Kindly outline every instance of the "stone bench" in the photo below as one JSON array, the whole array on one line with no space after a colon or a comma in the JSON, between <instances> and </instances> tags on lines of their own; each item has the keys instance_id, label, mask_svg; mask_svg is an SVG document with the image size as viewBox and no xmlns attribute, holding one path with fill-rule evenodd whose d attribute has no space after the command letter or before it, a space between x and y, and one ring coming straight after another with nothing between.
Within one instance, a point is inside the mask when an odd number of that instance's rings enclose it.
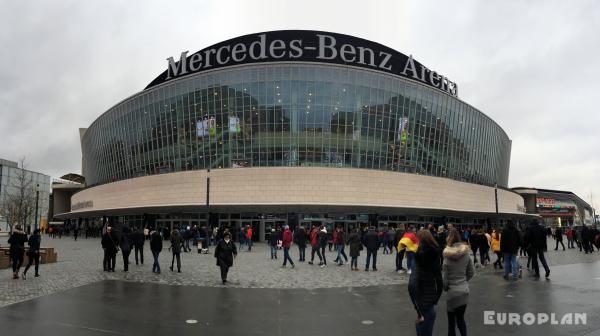
<instances>
[{"instance_id":1,"label":"stone bench","mask_svg":"<svg viewBox=\"0 0 600 336\"><path fill-rule=\"evenodd\" d=\"M57 252L54 251L54 248L48 247L40 247L40 263L42 264L53 263L57 262ZM9 247L0 247L0 269L8 268L12 266L10 266L10 256ZM29 250L26 246L25 251L24 262L23 260L24 265L28 263L27 251Z\"/></svg>"}]
</instances>

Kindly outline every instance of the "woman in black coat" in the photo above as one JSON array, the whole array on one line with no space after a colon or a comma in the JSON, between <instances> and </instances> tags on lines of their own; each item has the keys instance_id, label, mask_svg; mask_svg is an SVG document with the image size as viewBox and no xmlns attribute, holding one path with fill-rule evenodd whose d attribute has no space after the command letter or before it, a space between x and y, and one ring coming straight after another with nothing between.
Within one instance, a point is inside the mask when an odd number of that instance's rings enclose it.
<instances>
[{"instance_id":1,"label":"woman in black coat","mask_svg":"<svg viewBox=\"0 0 600 336\"><path fill-rule=\"evenodd\" d=\"M351 270L356 271L358 271L357 261L360 254L360 250L362 249L362 243L359 236L359 231L357 228L354 232L349 235L348 239L348 243L350 247L351 266Z\"/></svg>"},{"instance_id":2,"label":"woman in black coat","mask_svg":"<svg viewBox=\"0 0 600 336\"><path fill-rule=\"evenodd\" d=\"M408 289L412 301L418 315L416 326L417 336L431 336L433 332L433 328L436 314L435 309L443 290L443 281L439 263L440 253L436 241L429 230L421 230L417 235L419 242L419 246L415 256L415 268L410 277Z\"/></svg>"},{"instance_id":3,"label":"woman in black coat","mask_svg":"<svg viewBox=\"0 0 600 336\"><path fill-rule=\"evenodd\" d=\"M23 263L25 247L25 242L28 242L27 235L21 229L21 225L15 225L13 230L9 237L8 242L10 246L9 252L13 271L13 279L19 279L19 270Z\"/></svg>"},{"instance_id":4,"label":"woman in black coat","mask_svg":"<svg viewBox=\"0 0 600 336\"><path fill-rule=\"evenodd\" d=\"M237 250L235 245L231 239L231 235L227 230L223 235L223 240L220 240L217 245L215 251L216 265L220 267L221 273L221 278L224 285L227 281L227 276L229 268L233 266L233 261L237 254Z\"/></svg>"},{"instance_id":5,"label":"woman in black coat","mask_svg":"<svg viewBox=\"0 0 600 336\"><path fill-rule=\"evenodd\" d=\"M35 263L35 277L39 277L39 270L40 252L41 238L39 229L35 229L33 233L29 238L28 242L29 246L29 250L27 253L29 261L22 274L23 279L26 279L26 274L29 268Z\"/></svg>"}]
</instances>

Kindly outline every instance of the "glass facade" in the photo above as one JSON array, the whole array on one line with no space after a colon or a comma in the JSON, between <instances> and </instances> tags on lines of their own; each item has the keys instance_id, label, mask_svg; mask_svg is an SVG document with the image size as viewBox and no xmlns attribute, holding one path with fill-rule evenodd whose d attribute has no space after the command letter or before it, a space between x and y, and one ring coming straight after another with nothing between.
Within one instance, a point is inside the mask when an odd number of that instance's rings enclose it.
<instances>
[{"instance_id":1,"label":"glass facade","mask_svg":"<svg viewBox=\"0 0 600 336\"><path fill-rule=\"evenodd\" d=\"M274 63L241 66L200 73L138 93L115 106L98 118L87 130L82 140L83 170L88 186L140 176L190 170L255 167L296 166L319 166L357 168L405 172L450 178L455 180L488 185L507 186L510 157L511 141L502 129L491 119L473 107L445 93L402 78L378 72L343 66L296 63Z\"/></svg>"}]
</instances>

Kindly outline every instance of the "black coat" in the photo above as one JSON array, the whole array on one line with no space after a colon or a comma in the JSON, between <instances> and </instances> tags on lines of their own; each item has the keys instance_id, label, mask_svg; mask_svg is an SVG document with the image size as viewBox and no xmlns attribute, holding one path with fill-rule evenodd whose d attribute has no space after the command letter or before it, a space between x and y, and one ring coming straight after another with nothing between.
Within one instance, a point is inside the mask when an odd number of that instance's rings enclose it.
<instances>
[{"instance_id":1,"label":"black coat","mask_svg":"<svg viewBox=\"0 0 600 336\"><path fill-rule=\"evenodd\" d=\"M145 240L145 238L143 233L141 230L137 230L131 234L133 245L139 247L143 247Z\"/></svg>"},{"instance_id":2,"label":"black coat","mask_svg":"<svg viewBox=\"0 0 600 336\"><path fill-rule=\"evenodd\" d=\"M234 258L237 254L237 250L235 245L231 239L228 243L224 240L220 240L215 249L215 253L214 255L216 259L216 265L222 267L220 266L232 267Z\"/></svg>"},{"instance_id":3,"label":"black coat","mask_svg":"<svg viewBox=\"0 0 600 336\"><path fill-rule=\"evenodd\" d=\"M376 250L378 249L380 245L379 238L377 234L378 233L373 230L369 230L368 232L364 234L363 239L363 243L365 246L367 250L372 250L370 251Z\"/></svg>"},{"instance_id":4,"label":"black coat","mask_svg":"<svg viewBox=\"0 0 600 336\"><path fill-rule=\"evenodd\" d=\"M350 251L349 255L352 257L357 257L360 255L360 251L362 246L358 233L351 233L348 238L348 243L350 247Z\"/></svg>"},{"instance_id":5,"label":"black coat","mask_svg":"<svg viewBox=\"0 0 600 336\"><path fill-rule=\"evenodd\" d=\"M546 231L541 225L537 224L532 224L527 227L524 241L523 245L528 248L534 248L542 251L547 249L547 238Z\"/></svg>"},{"instance_id":6,"label":"black coat","mask_svg":"<svg viewBox=\"0 0 600 336\"><path fill-rule=\"evenodd\" d=\"M521 241L520 234L514 226L509 226L503 230L501 235L500 248L502 253L517 254L518 250L521 245Z\"/></svg>"},{"instance_id":7,"label":"black coat","mask_svg":"<svg viewBox=\"0 0 600 336\"><path fill-rule=\"evenodd\" d=\"M408 289L413 304L419 315L422 316L422 311L428 309L437 304L442 293L443 289L443 281L440 266L439 268L440 253L436 248L421 244L415 254L415 268L410 277Z\"/></svg>"},{"instance_id":8,"label":"black coat","mask_svg":"<svg viewBox=\"0 0 600 336\"><path fill-rule=\"evenodd\" d=\"M121 236L121 240L120 245L121 249L123 252L127 252L131 251L133 243L132 244L132 239L131 235L133 235L129 232L123 232Z\"/></svg>"},{"instance_id":9,"label":"black coat","mask_svg":"<svg viewBox=\"0 0 600 336\"><path fill-rule=\"evenodd\" d=\"M25 243L28 241L27 236L24 232L20 231L13 231L10 236L8 240L10 247L9 251L11 256L20 255L24 254L25 248Z\"/></svg>"},{"instance_id":10,"label":"black coat","mask_svg":"<svg viewBox=\"0 0 600 336\"><path fill-rule=\"evenodd\" d=\"M110 252L116 253L118 249L118 248L117 244L118 240L114 232L111 231L110 233L104 233L102 236L101 244L103 248Z\"/></svg>"},{"instance_id":11,"label":"black coat","mask_svg":"<svg viewBox=\"0 0 600 336\"><path fill-rule=\"evenodd\" d=\"M307 245L307 235L305 230L300 228L300 229L295 230L294 235L294 240L295 244L302 248L305 248Z\"/></svg>"},{"instance_id":12,"label":"black coat","mask_svg":"<svg viewBox=\"0 0 600 336\"><path fill-rule=\"evenodd\" d=\"M162 240L162 239L159 233L155 231L151 234L150 243L150 247L151 251L157 252L161 252L163 247Z\"/></svg>"},{"instance_id":13,"label":"black coat","mask_svg":"<svg viewBox=\"0 0 600 336\"><path fill-rule=\"evenodd\" d=\"M32 235L30 236L28 241L29 249L29 254L39 254L41 242L41 237L38 233L38 235Z\"/></svg>"}]
</instances>

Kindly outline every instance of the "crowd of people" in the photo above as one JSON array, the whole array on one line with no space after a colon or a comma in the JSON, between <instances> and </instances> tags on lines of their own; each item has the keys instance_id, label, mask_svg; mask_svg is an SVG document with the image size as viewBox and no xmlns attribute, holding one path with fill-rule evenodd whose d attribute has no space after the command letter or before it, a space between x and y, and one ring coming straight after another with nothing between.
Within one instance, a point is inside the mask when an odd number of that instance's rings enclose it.
<instances>
[{"instance_id":1,"label":"crowd of people","mask_svg":"<svg viewBox=\"0 0 600 336\"><path fill-rule=\"evenodd\" d=\"M287 225L270 229L268 240L271 260L278 260L278 250L283 250L282 268L296 266L289 250L296 244L298 251L298 262L327 267L327 254L333 252L335 256L333 263L340 266L349 262L351 271L358 271L361 252L365 252L364 271L377 271L377 253L382 248L384 254L395 253L395 270L409 275L408 291L417 315L416 325L417 335L431 335L436 317L435 307L444 291L446 291L448 325L449 335L454 335L457 328L461 335L466 335L466 325L464 317L468 301L468 281L473 277L475 266L484 268L492 264L493 268L501 270L504 279L518 281L522 276L522 267L519 262L519 257L527 258L526 268L531 271L534 278L540 278L540 263L547 279L551 272L545 257L548 239L551 235L556 243L555 250L562 246L563 250L579 248L580 252L591 253L600 250L600 234L596 228L584 226L576 229L571 227L551 229L543 227L536 218L522 227L508 222L502 229L464 228L454 228L452 224L440 225L436 228L431 224L418 229L414 226L382 229L378 231L373 227L353 229L347 234L341 226L329 231L324 225L316 225L309 228L298 226L293 230ZM136 265L144 263L144 244L148 239L153 257L152 272L161 274L159 259L164 239L170 242L168 249L172 254L170 271L182 272L181 253L191 251L191 245L198 245L198 251L215 244L214 258L220 270L222 283L227 284L227 274L240 250L251 251L254 232L250 226L240 228L237 234L237 247L229 229L221 227L215 230L195 227L169 230L132 229L121 225L120 233L115 232L111 226L106 226L100 241L104 252L103 267L104 272L115 272L117 252L122 254L124 271L128 272L130 252L134 250ZM25 278L29 268L35 263L35 277L39 276L39 265L41 237L38 229L29 238L17 224L8 239L14 279ZM27 254L29 262L20 276L20 269L23 265L26 242L30 245ZM306 261L306 251L310 247L310 259ZM563 237L567 238L567 248L563 243ZM496 255L493 263L490 255Z\"/></svg>"}]
</instances>

